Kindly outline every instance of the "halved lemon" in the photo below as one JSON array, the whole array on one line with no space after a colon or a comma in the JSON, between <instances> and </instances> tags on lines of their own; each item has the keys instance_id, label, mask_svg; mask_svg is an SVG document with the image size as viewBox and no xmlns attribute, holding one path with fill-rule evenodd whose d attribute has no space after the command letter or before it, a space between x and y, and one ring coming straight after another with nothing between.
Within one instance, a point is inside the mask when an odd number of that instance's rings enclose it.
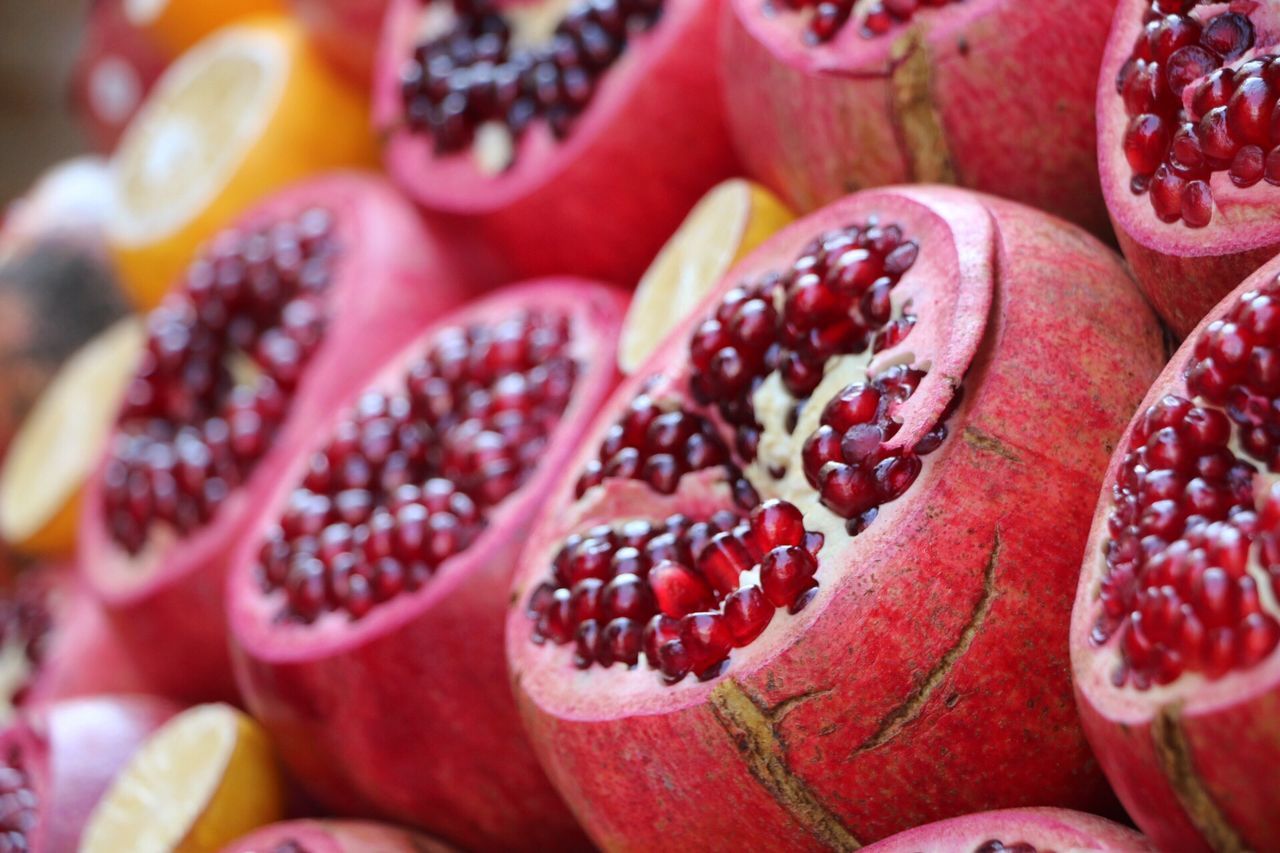
<instances>
[{"instance_id":1,"label":"halved lemon","mask_svg":"<svg viewBox=\"0 0 1280 853\"><path fill-rule=\"evenodd\" d=\"M214 851L256 828L281 819L284 808L283 781L265 731L250 717L224 703L195 706L170 720L142 745L94 809L83 834L79 853L154 853Z\"/></svg>"},{"instance_id":2,"label":"halved lemon","mask_svg":"<svg viewBox=\"0 0 1280 853\"><path fill-rule=\"evenodd\" d=\"M55 376L27 416L11 444L0 472L0 535L10 546L29 555L50 558L66 557L72 553L82 487L96 464L144 345L142 321L132 317L116 324L78 350Z\"/></svg>"},{"instance_id":3,"label":"halved lemon","mask_svg":"<svg viewBox=\"0 0 1280 853\"><path fill-rule=\"evenodd\" d=\"M695 206L675 233L655 258L638 285L622 330L618 355L619 366L624 373L633 373L658 346L675 325L694 308L736 262L794 219L794 215L781 200L764 187L742 179L732 179L715 186Z\"/></svg>"},{"instance_id":4,"label":"halved lemon","mask_svg":"<svg viewBox=\"0 0 1280 853\"><path fill-rule=\"evenodd\" d=\"M296 24L284 18L261 18L221 30L192 49L166 71L127 130L112 160L119 208L107 231L126 288L142 308L156 306L200 245L258 199L303 177L334 168L375 165L377 157L364 94L336 74L313 50Z\"/></svg>"},{"instance_id":5,"label":"halved lemon","mask_svg":"<svg viewBox=\"0 0 1280 853\"><path fill-rule=\"evenodd\" d=\"M145 32L158 47L174 58L183 53L203 38L218 29L253 14L286 12L283 0L124 0L123 6L126 19L132 25Z\"/></svg>"}]
</instances>

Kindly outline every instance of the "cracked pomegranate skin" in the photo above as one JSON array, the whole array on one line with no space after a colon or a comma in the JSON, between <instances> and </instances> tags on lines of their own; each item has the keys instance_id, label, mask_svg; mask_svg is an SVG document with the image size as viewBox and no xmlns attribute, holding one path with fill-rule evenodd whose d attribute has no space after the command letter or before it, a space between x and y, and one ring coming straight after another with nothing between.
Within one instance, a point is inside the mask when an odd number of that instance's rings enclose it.
<instances>
[{"instance_id":1,"label":"cracked pomegranate skin","mask_svg":"<svg viewBox=\"0 0 1280 853\"><path fill-rule=\"evenodd\" d=\"M1199 360L1196 345L1250 295L1275 293L1280 259L1273 259L1240 284L1203 318L1157 379L1122 437L1102 489L1074 607L1071 638L1073 676L1084 728L1114 789L1137 825L1163 850L1279 850L1275 827L1275 792L1280 784L1280 657L1272 648L1251 661L1227 661L1219 671L1206 672L1202 666L1139 688L1130 680L1118 687L1113 679L1124 647L1124 631L1114 631L1102 645L1090 639L1102 612L1098 594L1107 572L1106 547L1112 537L1108 522L1115 508L1114 488L1125 467L1134 435L1149 408L1168 395L1190 398L1187 370ZM1248 571L1261 595L1266 596L1267 576L1276 577L1262 540L1275 534L1273 475L1265 462L1248 453L1233 439L1232 452L1258 470L1250 487L1260 518L1256 536L1248 537ZM1277 613L1272 596L1259 610L1273 625ZM1191 604L1199 610L1203 599L1193 586ZM1197 396L1197 405L1217 409ZM1181 578L1162 582L1181 586Z\"/></svg>"},{"instance_id":2,"label":"cracked pomegranate skin","mask_svg":"<svg viewBox=\"0 0 1280 853\"><path fill-rule=\"evenodd\" d=\"M605 849L656 849L689 842L708 849L848 849L933 820L993 808L1049 803L1088 810L1110 809L1110 794L1082 733L1072 701L1066 647L1066 618L1093 497L1120 425L1162 364L1159 328L1116 256L1078 228L1014 204L948 187L909 187L870 191L842 200L786 229L733 270L642 370L614 394L554 491L521 559L507 620L507 660L522 716L545 768L593 840ZM925 459L917 480L854 538L798 490L785 496L805 503L805 527L824 526L815 594L794 616L780 609L758 639L732 651L725 669L667 684L649 667L575 667L571 645L537 642L527 606L567 534L596 524L683 511L691 516L727 502L687 475L672 496L659 496L634 481L608 478L575 501L579 473L595 455L602 437L650 377L688 403L689 336L728 290L754 273L786 267L815 235L875 216L919 243L919 257L898 286L914 294L920 319L895 356L942 373L926 377L904 410L902 435L921 436L948 402L963 377L964 398L947 421L951 435ZM772 485L754 470L759 499L775 497Z\"/></svg>"},{"instance_id":3,"label":"cracked pomegranate skin","mask_svg":"<svg viewBox=\"0 0 1280 853\"><path fill-rule=\"evenodd\" d=\"M629 37L622 53L596 80L590 100L562 139L556 139L542 120L534 121L516 142L510 167L489 178L476 169L468 151L434 157L432 136L406 129L400 77L414 45L423 0L394 0L387 14L375 72L374 123L386 132L384 159L391 178L434 219L498 250L508 280L560 274L582 275L632 288L654 255L705 191L738 172L725 121L719 82L717 22L722 0L670 0L631 4L663 7L652 28ZM496 3L497 8L572 5L541 0L527 3Z\"/></svg>"},{"instance_id":4,"label":"cracked pomegranate skin","mask_svg":"<svg viewBox=\"0 0 1280 853\"><path fill-rule=\"evenodd\" d=\"M571 399L521 487L485 509L487 525L466 548L444 559L416 589L404 590L355 619L327 612L308 625L276 618L280 598L265 594L255 573L265 529L277 521L295 485L302 481L311 450L325 445L362 385L350 385L337 417L327 418L297 450L279 478L280 485L236 555L230 582L230 616L236 677L248 707L267 728L295 779L320 802L339 814L382 818L425 828L469 849L573 849L586 843L574 820L546 778L526 740L507 684L502 646L502 628L513 567L551 484L577 447L581 431L617 382L614 349L625 306L625 294L602 285L568 277L509 286L444 318L383 366L370 386L403 388L406 372L447 329L501 322L529 309L568 316L572 331L570 350L579 366Z\"/></svg>"},{"instance_id":5,"label":"cracked pomegranate skin","mask_svg":"<svg viewBox=\"0 0 1280 853\"><path fill-rule=\"evenodd\" d=\"M448 257L423 228L414 211L380 177L345 172L300 183L267 200L237 223L246 230L292 217L312 206L330 211L338 249L329 271L330 281L323 298L330 311L322 340L308 359L272 443L239 486L230 492L208 521L185 537L174 537L170 529L158 529L139 556L131 556L108 526L105 504L107 457L87 486L79 528L77 564L86 584L152 691L186 701L236 699L228 652L224 597L233 543L241 540L256 511L278 479L289 449L346 393L351 383L461 297L461 283Z\"/></svg>"},{"instance_id":6,"label":"cracked pomegranate skin","mask_svg":"<svg viewBox=\"0 0 1280 853\"><path fill-rule=\"evenodd\" d=\"M1170 103L1168 93L1129 112L1124 87L1126 64L1139 57L1138 48L1149 14L1158 21L1152 1L1125 0L1117 5L1097 89L1098 153L1104 195L1119 244L1138 281L1157 311L1179 336L1185 336L1236 285L1276 254L1280 244L1274 213L1276 172L1263 179L1262 169L1237 184L1229 169L1237 150L1221 150L1222 162L1191 163L1179 176L1167 168L1147 175L1152 187L1136 193L1132 186L1135 174L1124 147L1130 123L1145 115L1162 117L1167 150L1184 124L1208 130L1212 120L1195 106L1212 107L1219 100L1202 101L1197 90L1221 67L1232 77L1252 59L1276 56L1275 43L1280 37L1280 18L1270 4L1164 4L1168 13L1194 12L1206 26L1214 14L1249 20L1245 52L1225 57L1214 53L1202 70L1209 75L1196 77ZM1271 150L1265 129L1260 140L1252 134L1243 137L1229 102L1234 88L1228 88L1220 104L1231 110L1226 143L1260 142L1259 156ZM1161 179L1182 188L1180 200L1160 205L1171 221L1164 221L1153 207ZM1195 227L1180 219L1191 203L1187 191L1194 184L1202 190ZM1148 57L1169 66L1172 55ZM1197 50L1201 44L1178 41L1187 50ZM1268 86L1261 86L1271 103L1275 98ZM1196 146L1195 159L1207 153ZM1163 149L1157 161L1169 159Z\"/></svg>"},{"instance_id":7,"label":"cracked pomegranate skin","mask_svg":"<svg viewBox=\"0 0 1280 853\"><path fill-rule=\"evenodd\" d=\"M726 0L722 24L723 78L732 139L747 171L805 212L856 190L902 182L952 183L1018 201L1076 222L1104 239L1111 239L1098 180L1094 105L1097 74L1114 4L1111 0L966 0L949 3L920 3L911 19L869 38L852 19L830 39L811 45L804 32L809 13L784 10L788 3L751 0Z\"/></svg>"}]
</instances>

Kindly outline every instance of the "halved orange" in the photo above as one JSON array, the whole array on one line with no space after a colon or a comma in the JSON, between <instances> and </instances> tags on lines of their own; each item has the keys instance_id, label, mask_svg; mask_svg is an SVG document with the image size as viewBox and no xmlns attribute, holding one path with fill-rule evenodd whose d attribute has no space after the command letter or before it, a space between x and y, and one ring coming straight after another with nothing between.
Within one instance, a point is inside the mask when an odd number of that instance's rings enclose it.
<instances>
[{"instance_id":1,"label":"halved orange","mask_svg":"<svg viewBox=\"0 0 1280 853\"><path fill-rule=\"evenodd\" d=\"M260 18L224 29L202 42L168 68L125 133L112 161L119 209L107 232L126 289L142 308L156 306L200 245L258 199L301 178L331 169L376 164L376 145L368 122L367 99L316 54L296 24L285 18Z\"/></svg>"},{"instance_id":2,"label":"halved orange","mask_svg":"<svg viewBox=\"0 0 1280 853\"><path fill-rule=\"evenodd\" d=\"M67 557L72 554L82 489L99 457L145 342L142 323L134 317L115 324L78 350L54 377L23 422L9 448L0 471L0 539L24 554L53 559Z\"/></svg>"},{"instance_id":3,"label":"halved orange","mask_svg":"<svg viewBox=\"0 0 1280 853\"><path fill-rule=\"evenodd\" d=\"M621 333L618 355L620 369L625 373L633 373L659 345L673 327L698 304L736 262L794 219L794 215L781 200L764 187L744 179L732 179L715 186L695 206L675 233L659 252L638 285Z\"/></svg>"},{"instance_id":4,"label":"halved orange","mask_svg":"<svg viewBox=\"0 0 1280 853\"><path fill-rule=\"evenodd\" d=\"M123 5L125 16L129 23L146 33L157 46L171 57L179 56L206 36L227 25L254 14L285 13L285 0L124 0Z\"/></svg>"}]
</instances>

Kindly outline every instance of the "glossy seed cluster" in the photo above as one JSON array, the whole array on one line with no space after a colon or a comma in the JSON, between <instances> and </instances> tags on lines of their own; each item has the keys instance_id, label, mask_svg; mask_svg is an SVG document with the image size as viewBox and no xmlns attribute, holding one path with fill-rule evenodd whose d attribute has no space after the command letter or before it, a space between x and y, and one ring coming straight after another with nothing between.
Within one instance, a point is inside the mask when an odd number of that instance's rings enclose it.
<instances>
[{"instance_id":1,"label":"glossy seed cluster","mask_svg":"<svg viewBox=\"0 0 1280 853\"><path fill-rule=\"evenodd\" d=\"M556 27L548 45L520 46L510 19L493 0L430 0L428 12L444 11L451 21L446 31L417 46L401 72L401 89L406 125L412 130L430 135L438 155L468 149L482 124L497 123L517 138L536 120L543 120L558 139L567 136L577 116L587 108L601 80L626 49L629 39L653 26L661 14L665 0L582 0L574 5Z\"/></svg>"},{"instance_id":2,"label":"glossy seed cluster","mask_svg":"<svg viewBox=\"0 0 1280 853\"><path fill-rule=\"evenodd\" d=\"M159 525L186 536L209 522L225 498L250 475L284 418L294 390L324 334L326 315L325 296L337 247L330 213L315 207L256 231L224 233L188 270L178 288L148 318L148 339L139 369L129 388L104 476L103 500L108 528L115 542L132 555L139 552Z\"/></svg>"},{"instance_id":3,"label":"glossy seed cluster","mask_svg":"<svg viewBox=\"0 0 1280 853\"><path fill-rule=\"evenodd\" d=\"M1236 67L1230 67L1256 46L1257 33L1247 13L1217 3L1211 16L1199 12L1207 4L1189 0L1155 0L1148 11L1147 22L1116 82L1129 119L1122 146L1132 172L1131 187L1134 193L1148 193L1153 210L1161 221L1202 228L1212 221L1214 198L1210 183L1212 174L1225 171L1234 186L1246 189L1262 181L1280 185L1280 124L1275 110L1280 92L1280 56L1256 55Z\"/></svg>"},{"instance_id":4,"label":"glossy seed cluster","mask_svg":"<svg viewBox=\"0 0 1280 853\"><path fill-rule=\"evenodd\" d=\"M806 38L812 43L824 43L834 38L853 17L855 0L768 0L771 4L781 8L799 11L812 10L805 32ZM859 33L865 38L873 38L889 32L894 28L909 23L920 9L946 6L960 0L877 0L866 7L859 20Z\"/></svg>"},{"instance_id":5,"label":"glossy seed cluster","mask_svg":"<svg viewBox=\"0 0 1280 853\"><path fill-rule=\"evenodd\" d=\"M1107 568L1100 589L1102 613L1092 633L1098 645L1119 634L1122 661L1113 679L1140 689L1171 682L1187 671L1213 678L1259 663L1280 643L1280 623L1260 605L1264 589L1280 595L1280 492L1274 490L1258 505L1255 481L1261 471L1280 472L1280 283L1243 295L1225 318L1208 325L1196 342L1195 359L1186 372L1189 397L1169 394L1151 407L1135 428L1116 484L1105 553Z\"/></svg>"},{"instance_id":6,"label":"glossy seed cluster","mask_svg":"<svg viewBox=\"0 0 1280 853\"><path fill-rule=\"evenodd\" d=\"M488 513L523 484L536 466L571 398L579 367L570 353L572 330L568 315L530 310L497 323L445 330L436 337L427 354L408 368L402 390L365 392L353 411L337 425L327 446L311 455L302 484L295 490L278 525L269 531L259 559L259 577L264 591L281 593L281 618L308 623L329 611L360 619L378 604L420 587L446 560L468 547L486 526Z\"/></svg>"},{"instance_id":7,"label":"glossy seed cluster","mask_svg":"<svg viewBox=\"0 0 1280 853\"><path fill-rule=\"evenodd\" d=\"M53 635L54 621L46 588L25 578L20 578L12 590L0 598L0 648L5 656L13 655L20 658L27 665L29 674L35 673L44 659ZM7 696L0 695L0 700L15 705L22 703L30 686L29 678L16 679L9 685L13 691Z\"/></svg>"},{"instance_id":8,"label":"glossy seed cluster","mask_svg":"<svg viewBox=\"0 0 1280 853\"><path fill-rule=\"evenodd\" d=\"M553 559L551 578L532 592L526 611L535 623L533 641L574 645L576 666L638 665L641 657L670 684L692 674L703 679L715 677L726 668L732 648L748 645L764 631L780 607L794 613L806 606L817 587L817 556L822 544L822 535L805 531L802 513L788 502L773 500L757 506L748 516L725 509L700 522L675 514L658 523L638 518L615 526L602 525L568 537Z\"/></svg>"},{"instance_id":9,"label":"glossy seed cluster","mask_svg":"<svg viewBox=\"0 0 1280 853\"><path fill-rule=\"evenodd\" d=\"M16 747L11 747L9 753L0 764L0 850L21 853L32 849L30 835L37 827L39 802L30 777L25 768L22 756Z\"/></svg>"}]
</instances>

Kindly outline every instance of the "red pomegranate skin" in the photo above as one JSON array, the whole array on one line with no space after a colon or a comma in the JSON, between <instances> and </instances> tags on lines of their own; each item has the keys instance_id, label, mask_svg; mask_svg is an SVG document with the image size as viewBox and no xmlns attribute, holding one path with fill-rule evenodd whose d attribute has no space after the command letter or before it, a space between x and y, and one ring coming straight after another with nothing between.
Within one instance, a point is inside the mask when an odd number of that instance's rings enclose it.
<instances>
[{"instance_id":1,"label":"red pomegranate skin","mask_svg":"<svg viewBox=\"0 0 1280 853\"><path fill-rule=\"evenodd\" d=\"M262 539L255 531L237 551L230 582L230 618L236 679L249 710L266 726L291 773L313 797L339 815L380 818L422 827L469 849L576 849L586 844L579 828L546 778L526 740L506 680L501 636L512 571L549 488L579 444L575 440L618 380L613 352L626 301L624 294L593 282L563 277L508 287L447 317L387 363L379 373L391 381L402 381L407 366L440 329L505 318L526 307L572 311L585 330L575 393L535 474L494 510L486 531L466 550L449 559L423 587L378 606L349 630L279 631L266 624L258 584L252 575ZM300 480L309 453L295 452L254 531L275 522L286 497ZM335 418L298 447L324 446ZM370 382L347 386L347 405Z\"/></svg>"},{"instance_id":2,"label":"red pomegranate skin","mask_svg":"<svg viewBox=\"0 0 1280 853\"><path fill-rule=\"evenodd\" d=\"M780 193L797 209L808 212L855 190L901 182L951 183L1013 199L1074 221L1105 239L1111 239L1098 183L1094 106L1097 75L1114 0L967 0L919 10L910 23L869 40L851 20L832 41L810 48L804 43L802 18L793 12L767 16L763 0L728 0L722 24L723 77L732 139L748 173Z\"/></svg>"},{"instance_id":3,"label":"red pomegranate skin","mask_svg":"<svg viewBox=\"0 0 1280 853\"><path fill-rule=\"evenodd\" d=\"M659 249L706 190L739 172L727 132L719 83L717 22L722 0L666 0L664 12L653 30L636 38L618 62L602 78L589 105L564 141L555 143L543 127L532 128L517 146L513 168L494 179L480 177L466 154L433 162L430 139L404 132L399 80L404 61L413 47L421 0L393 0L387 13L376 66L373 107L375 125L388 133L383 157L391 178L433 219L465 233L482 250L496 255L506 280L572 273L632 288Z\"/></svg>"},{"instance_id":4,"label":"red pomegranate skin","mask_svg":"<svg viewBox=\"0 0 1280 853\"><path fill-rule=\"evenodd\" d=\"M876 853L996 853L1006 850L1015 850L1019 853L1060 850L1105 850L1117 853L1154 853L1158 848L1132 829L1091 814L1051 808L1026 808L974 814L911 829L865 848Z\"/></svg>"},{"instance_id":5,"label":"red pomegranate skin","mask_svg":"<svg viewBox=\"0 0 1280 853\"><path fill-rule=\"evenodd\" d=\"M0 733L0 751L7 757L16 749L38 800L36 827L28 836L29 848L36 853L56 853L75 849L82 831L95 805L143 741L180 708L166 701L147 696L101 696L60 702L35 709Z\"/></svg>"},{"instance_id":6,"label":"red pomegranate skin","mask_svg":"<svg viewBox=\"0 0 1280 853\"><path fill-rule=\"evenodd\" d=\"M88 16L83 38L72 74L70 98L92 148L105 153L113 150L128 123L167 64L167 58L145 33L132 25L125 16L123 0L100 0L93 4Z\"/></svg>"},{"instance_id":7,"label":"red pomegranate skin","mask_svg":"<svg viewBox=\"0 0 1280 853\"><path fill-rule=\"evenodd\" d=\"M464 295L460 277L409 206L381 178L351 172L322 177L283 191L246 215L240 224L248 227L294 214L311 205L327 206L337 216L336 236L345 250L334 267L330 296L333 309L325 339L309 361L272 449L260 459L248 480L223 503L210 523L185 540L171 540L135 561L113 541L105 523L102 497L104 464L89 483L78 533L78 565L95 597L102 604L115 631L155 692L186 701L235 700L237 696L228 655L224 594L233 549L280 478L290 450L346 395L353 383Z\"/></svg>"},{"instance_id":8,"label":"red pomegranate skin","mask_svg":"<svg viewBox=\"0 0 1280 853\"><path fill-rule=\"evenodd\" d=\"M1194 358L1194 343L1206 328L1235 305L1241 295L1280 276L1280 257L1259 268L1206 315L1155 381L1120 442L1104 483L1088 545L1072 619L1071 646L1073 676L1084 729L1112 786L1134 821L1162 850L1278 850L1280 845L1276 832L1276 792L1280 783L1280 659L1274 652L1254 667L1239 669L1211 682L1193 673L1143 694L1112 687L1104 662L1115 659L1111 644L1098 651L1088 640L1097 615L1097 587L1114 485L1134 428L1149 406L1166 394L1187 394L1185 372ZM1265 471L1266 466L1236 451Z\"/></svg>"},{"instance_id":9,"label":"red pomegranate skin","mask_svg":"<svg viewBox=\"0 0 1280 853\"><path fill-rule=\"evenodd\" d=\"M1233 187L1224 170L1212 174L1214 204L1212 218L1205 227L1191 228L1181 222L1163 223L1154 214L1149 194L1134 194L1130 187L1132 171L1122 148L1129 119L1116 82L1144 26L1144 13L1151 3L1125 0L1117 4L1098 82L1096 111L1099 118L1097 143L1103 190L1118 243L1136 278L1152 305L1178 336L1186 336L1223 297L1280 250L1280 238L1271 209L1273 188L1266 181L1244 189ZM1256 47L1243 57L1223 64L1228 69L1236 68L1253 55L1272 55L1280 18L1268 4L1242 4L1257 33ZM1222 5L1204 4L1222 12Z\"/></svg>"},{"instance_id":10,"label":"red pomegranate skin","mask_svg":"<svg viewBox=\"0 0 1280 853\"><path fill-rule=\"evenodd\" d=\"M292 0L291 5L295 14L304 26L325 58L355 82L365 87L369 86L383 19L389 0Z\"/></svg>"},{"instance_id":11,"label":"red pomegranate skin","mask_svg":"<svg viewBox=\"0 0 1280 853\"><path fill-rule=\"evenodd\" d=\"M1084 738L1070 696L1065 617L1088 524L1088 507L1124 416L1163 363L1158 325L1116 257L1081 230L1019 205L945 187L908 187L858 193L791 226L741 263L604 409L555 492L522 558L507 623L508 661L524 721L546 769L596 844L608 849L651 849L686 843L709 849L850 849L932 820L985 809L1046 803L1091 810L1110 809L1110 793ZM829 536L819 556L819 595L798 616L775 615L773 640L733 651L727 675L665 687L653 671L575 670L565 646L533 645L526 603L568 530L626 516L637 490L623 482L613 493L571 508L576 478L607 428L649 375L687 376L688 335L719 297L753 272L785 268L813 235L875 215L936 240L937 249L922 240L920 258L937 278L964 274L947 349L975 341L953 429L913 486L856 539Z\"/></svg>"}]
</instances>

